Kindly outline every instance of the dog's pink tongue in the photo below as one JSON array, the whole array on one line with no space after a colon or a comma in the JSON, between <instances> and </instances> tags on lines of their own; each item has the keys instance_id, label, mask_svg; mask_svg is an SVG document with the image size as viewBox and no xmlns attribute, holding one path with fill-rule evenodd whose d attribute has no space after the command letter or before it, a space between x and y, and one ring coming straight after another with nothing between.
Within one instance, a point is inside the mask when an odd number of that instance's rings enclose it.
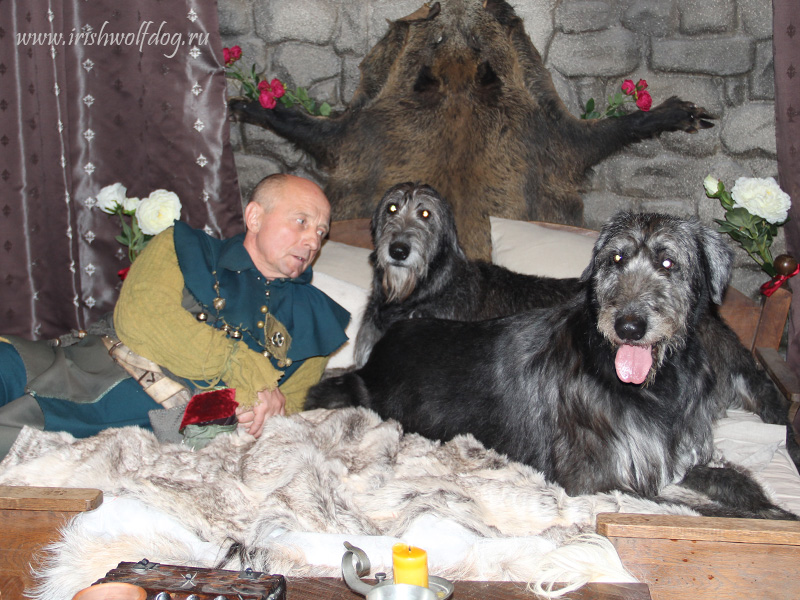
<instances>
[{"instance_id":1,"label":"dog's pink tongue","mask_svg":"<svg viewBox=\"0 0 800 600\"><path fill-rule=\"evenodd\" d=\"M623 382L640 384L644 382L652 366L652 355L650 346L635 346L626 344L619 347L616 355L615 364L617 375Z\"/></svg>"}]
</instances>

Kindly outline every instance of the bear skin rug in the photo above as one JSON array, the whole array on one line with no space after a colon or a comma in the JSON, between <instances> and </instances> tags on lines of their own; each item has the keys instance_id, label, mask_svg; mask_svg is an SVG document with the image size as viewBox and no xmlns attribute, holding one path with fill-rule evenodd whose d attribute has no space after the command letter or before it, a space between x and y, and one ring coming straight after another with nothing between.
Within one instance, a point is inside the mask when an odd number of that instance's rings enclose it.
<instances>
[{"instance_id":1,"label":"bear skin rug","mask_svg":"<svg viewBox=\"0 0 800 600\"><path fill-rule=\"evenodd\" d=\"M106 430L91 438L77 439L67 434L25 428L0 467L0 484L99 488L105 494L102 507L74 518L38 564L38 599L67 598L100 578L122 561L137 562L143 558L160 563L237 570L245 567L288 576L339 576L344 540L367 551L375 572L391 573L391 545L399 540L428 549L430 573L447 579L524 580L540 591L548 582L635 581L625 570L609 541L594 533L595 516L602 512L697 514L683 506L656 502L615 492L571 497L533 469L485 448L470 435L439 443L414 434L404 435L399 425L362 407L333 410L321 409L268 420L260 440L240 432L219 436L199 452L180 444L160 444L151 432L133 427Z\"/></svg>"}]
</instances>

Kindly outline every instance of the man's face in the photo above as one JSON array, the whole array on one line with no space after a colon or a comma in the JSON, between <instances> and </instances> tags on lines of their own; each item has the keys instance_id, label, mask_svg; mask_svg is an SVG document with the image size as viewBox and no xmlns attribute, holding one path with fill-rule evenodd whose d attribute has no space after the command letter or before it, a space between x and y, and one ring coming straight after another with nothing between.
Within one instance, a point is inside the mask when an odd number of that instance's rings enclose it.
<instances>
[{"instance_id":1,"label":"man's face","mask_svg":"<svg viewBox=\"0 0 800 600\"><path fill-rule=\"evenodd\" d=\"M245 246L258 270L268 279L297 277L309 266L316 256L329 229L330 215L330 206L322 191L312 182L298 179L280 189L277 198L273 199L271 209L267 212L257 203L250 203L245 211L248 229L245 240Z\"/></svg>"}]
</instances>

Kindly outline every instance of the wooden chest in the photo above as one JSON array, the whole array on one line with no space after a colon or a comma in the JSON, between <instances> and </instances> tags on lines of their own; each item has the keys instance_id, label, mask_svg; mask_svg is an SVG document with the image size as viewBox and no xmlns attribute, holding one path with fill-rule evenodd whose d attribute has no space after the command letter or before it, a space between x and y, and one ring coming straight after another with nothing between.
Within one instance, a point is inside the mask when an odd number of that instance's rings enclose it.
<instances>
[{"instance_id":1,"label":"wooden chest","mask_svg":"<svg viewBox=\"0 0 800 600\"><path fill-rule=\"evenodd\" d=\"M154 563L144 559L138 563L122 562L94 584L113 582L131 583L145 589L147 593L147 600L166 599L177 600L286 600L286 583L283 575L270 575L250 570L240 572L215 569L207 569Z\"/></svg>"}]
</instances>

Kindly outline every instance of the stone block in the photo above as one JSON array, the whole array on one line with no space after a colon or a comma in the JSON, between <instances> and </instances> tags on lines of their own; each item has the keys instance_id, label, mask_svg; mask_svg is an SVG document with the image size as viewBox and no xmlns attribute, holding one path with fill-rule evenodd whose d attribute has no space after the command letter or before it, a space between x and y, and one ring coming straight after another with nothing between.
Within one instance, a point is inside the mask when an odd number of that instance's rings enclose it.
<instances>
[{"instance_id":1,"label":"stone block","mask_svg":"<svg viewBox=\"0 0 800 600\"><path fill-rule=\"evenodd\" d=\"M639 207L638 199L621 196L605 191L591 191L583 194L584 206L584 216L585 226L591 229L598 230L619 211L636 211Z\"/></svg>"},{"instance_id":2,"label":"stone block","mask_svg":"<svg viewBox=\"0 0 800 600\"><path fill-rule=\"evenodd\" d=\"M771 0L738 0L738 9L740 20L746 33L758 39L765 39L772 38L773 34L773 13Z\"/></svg>"},{"instance_id":3,"label":"stone block","mask_svg":"<svg viewBox=\"0 0 800 600\"><path fill-rule=\"evenodd\" d=\"M775 96L775 85L773 51L772 40L765 40L756 43L755 63L749 78L749 98L755 100L774 100Z\"/></svg>"},{"instance_id":4,"label":"stone block","mask_svg":"<svg viewBox=\"0 0 800 600\"><path fill-rule=\"evenodd\" d=\"M327 79L339 77L341 69L341 60L329 49L304 43L283 43L273 53L273 64L275 69L297 86L308 87L317 82Z\"/></svg>"},{"instance_id":5,"label":"stone block","mask_svg":"<svg viewBox=\"0 0 800 600\"><path fill-rule=\"evenodd\" d=\"M657 37L664 37L676 31L678 23L678 13L673 0L639 0L632 3L622 16L622 24L629 30L645 35Z\"/></svg>"},{"instance_id":6,"label":"stone block","mask_svg":"<svg viewBox=\"0 0 800 600\"><path fill-rule=\"evenodd\" d=\"M699 158L703 158L714 155L720 148L720 126L715 126L714 128L702 130L695 134L688 134L684 132L672 132L661 134L660 139L664 148L675 153Z\"/></svg>"},{"instance_id":7,"label":"stone block","mask_svg":"<svg viewBox=\"0 0 800 600\"><path fill-rule=\"evenodd\" d=\"M342 74L341 98L344 103L349 103L353 97L359 85L361 76L359 66L362 60L361 56L357 58L345 56L342 61L343 65Z\"/></svg>"},{"instance_id":8,"label":"stone block","mask_svg":"<svg viewBox=\"0 0 800 600\"><path fill-rule=\"evenodd\" d=\"M678 8L680 17L680 32L692 35L695 34L728 32L734 30L736 6L734 0L679 0Z\"/></svg>"},{"instance_id":9,"label":"stone block","mask_svg":"<svg viewBox=\"0 0 800 600\"><path fill-rule=\"evenodd\" d=\"M336 32L334 36L334 47L337 53L342 54L351 53L364 57L370 48L368 41L368 21L367 17L368 11L364 10L364 2L345 2L340 5L339 12L339 20Z\"/></svg>"},{"instance_id":10,"label":"stone block","mask_svg":"<svg viewBox=\"0 0 800 600\"><path fill-rule=\"evenodd\" d=\"M250 196L257 183L264 177L270 174L277 173L282 171L280 163L274 160L260 156L248 155L250 154L237 153L234 157L235 164L237 172L240 192L243 200L243 205Z\"/></svg>"},{"instance_id":11,"label":"stone block","mask_svg":"<svg viewBox=\"0 0 800 600\"><path fill-rule=\"evenodd\" d=\"M254 155L271 158L278 164L290 168L300 165L305 160L305 154L288 141L269 130L256 125L242 123L241 128L243 150L249 155Z\"/></svg>"},{"instance_id":12,"label":"stone block","mask_svg":"<svg viewBox=\"0 0 800 600\"><path fill-rule=\"evenodd\" d=\"M298 40L318 44L328 43L332 38L335 30L337 17L336 3L323 0L294 0L290 2L258 2L254 8L254 14L256 30L259 36L269 43L277 43L289 40Z\"/></svg>"},{"instance_id":13,"label":"stone block","mask_svg":"<svg viewBox=\"0 0 800 600\"><path fill-rule=\"evenodd\" d=\"M578 33L603 30L610 27L614 16L612 8L608 3L601 0L572 0L559 5L555 12L555 27L565 33Z\"/></svg>"},{"instance_id":14,"label":"stone block","mask_svg":"<svg viewBox=\"0 0 800 600\"><path fill-rule=\"evenodd\" d=\"M636 35L622 28L616 27L604 31L575 34L556 33L551 44L548 59L549 63L562 74L569 77L590 76L622 76L635 70L641 61L641 50Z\"/></svg>"},{"instance_id":15,"label":"stone block","mask_svg":"<svg viewBox=\"0 0 800 600\"><path fill-rule=\"evenodd\" d=\"M221 36L238 36L252 32L254 27L253 18L253 9L250 0L226 0L217 4L217 8L219 24L219 29Z\"/></svg>"},{"instance_id":16,"label":"stone block","mask_svg":"<svg viewBox=\"0 0 800 600\"><path fill-rule=\"evenodd\" d=\"M642 158L632 156L616 157L609 167L608 174L609 190L619 195L645 199L656 199L682 197L692 198L706 175L704 167L698 161L678 155L664 153L658 157Z\"/></svg>"},{"instance_id":17,"label":"stone block","mask_svg":"<svg viewBox=\"0 0 800 600\"><path fill-rule=\"evenodd\" d=\"M522 19L526 32L534 45L544 56L554 31L553 20L553 13L558 2L555 0L535 0L537 1L515 2L511 3L518 17Z\"/></svg>"},{"instance_id":18,"label":"stone block","mask_svg":"<svg viewBox=\"0 0 800 600\"><path fill-rule=\"evenodd\" d=\"M681 39L653 40L651 65L654 70L693 73L704 73L723 76L747 73L752 68L754 60L754 43L752 39L742 36L719 37L696 39L687 38Z\"/></svg>"},{"instance_id":19,"label":"stone block","mask_svg":"<svg viewBox=\"0 0 800 600\"><path fill-rule=\"evenodd\" d=\"M733 154L742 154L754 151L761 151L772 157L776 156L775 119L774 104L767 102L752 102L728 111L723 120L721 138L724 147Z\"/></svg>"}]
</instances>

